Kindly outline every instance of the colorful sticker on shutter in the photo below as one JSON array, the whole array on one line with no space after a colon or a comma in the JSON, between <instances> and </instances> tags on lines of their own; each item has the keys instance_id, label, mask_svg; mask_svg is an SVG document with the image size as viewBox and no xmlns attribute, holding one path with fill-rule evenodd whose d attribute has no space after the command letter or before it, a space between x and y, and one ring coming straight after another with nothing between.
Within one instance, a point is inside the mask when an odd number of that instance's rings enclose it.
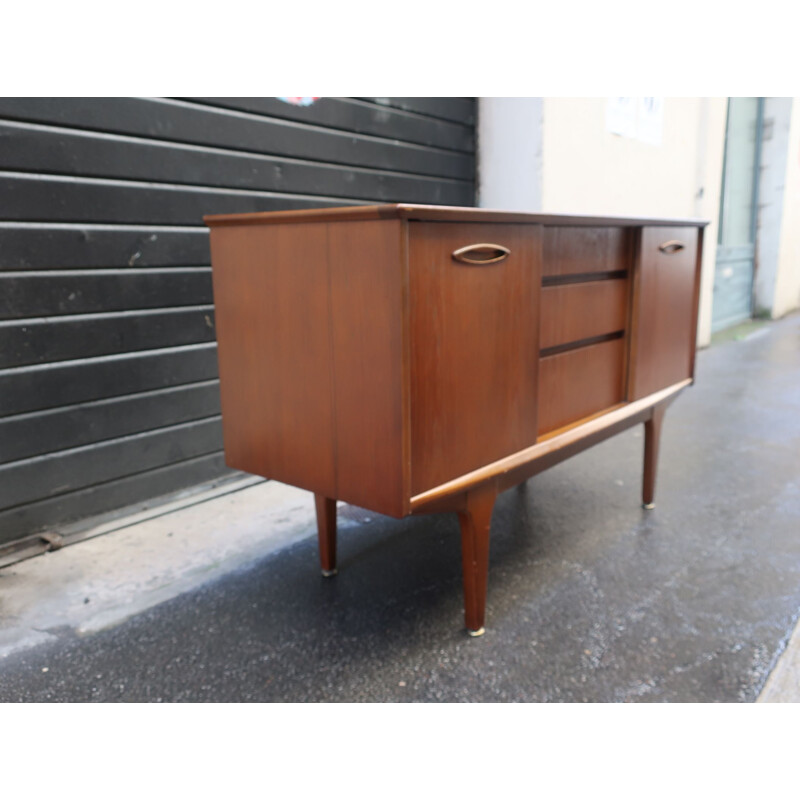
<instances>
[{"instance_id":1,"label":"colorful sticker on shutter","mask_svg":"<svg viewBox=\"0 0 800 800\"><path fill-rule=\"evenodd\" d=\"M302 106L309 106L318 100L322 98L318 97L279 97L278 99L282 101L293 105Z\"/></svg>"}]
</instances>

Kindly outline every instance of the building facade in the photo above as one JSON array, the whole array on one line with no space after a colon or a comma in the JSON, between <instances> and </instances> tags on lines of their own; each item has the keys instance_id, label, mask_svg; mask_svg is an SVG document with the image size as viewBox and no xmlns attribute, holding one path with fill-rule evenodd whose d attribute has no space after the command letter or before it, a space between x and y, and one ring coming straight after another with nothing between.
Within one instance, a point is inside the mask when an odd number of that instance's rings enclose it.
<instances>
[{"instance_id":1,"label":"building facade","mask_svg":"<svg viewBox=\"0 0 800 800\"><path fill-rule=\"evenodd\" d=\"M754 316L777 318L800 307L800 98L479 98L478 205L485 207L509 207L540 212L635 215L706 218L711 222L705 238L698 345L708 345L713 332Z\"/></svg>"}]
</instances>

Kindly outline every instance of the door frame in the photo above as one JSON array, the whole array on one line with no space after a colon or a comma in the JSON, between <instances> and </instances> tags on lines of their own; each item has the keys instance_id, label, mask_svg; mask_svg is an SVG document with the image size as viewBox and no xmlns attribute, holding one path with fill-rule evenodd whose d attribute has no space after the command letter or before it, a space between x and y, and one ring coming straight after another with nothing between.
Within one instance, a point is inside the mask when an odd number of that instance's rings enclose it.
<instances>
[{"instance_id":1,"label":"door frame","mask_svg":"<svg viewBox=\"0 0 800 800\"><path fill-rule=\"evenodd\" d=\"M753 250L753 266L750 277L749 296L749 315L751 319L755 309L755 275L757 267L757 247L759 186L763 132L764 104L764 97L757 97L757 105L755 139L754 147L755 149L752 186L751 191L752 202L750 224L750 234ZM725 138L723 149L722 181L720 192L719 220L717 236L717 254L714 265L714 273L716 280L717 259L722 246L721 242L724 226L725 195L728 161L728 143L731 99L729 96L726 113ZM715 328L713 322L713 306L712 308L712 332L727 327ZM732 250L737 248L726 248Z\"/></svg>"}]
</instances>

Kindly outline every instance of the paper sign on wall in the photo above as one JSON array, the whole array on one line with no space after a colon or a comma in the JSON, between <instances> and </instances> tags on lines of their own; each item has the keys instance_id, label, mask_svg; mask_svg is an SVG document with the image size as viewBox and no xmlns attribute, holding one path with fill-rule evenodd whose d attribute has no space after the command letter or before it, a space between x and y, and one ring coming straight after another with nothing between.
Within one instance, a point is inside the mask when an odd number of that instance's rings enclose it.
<instances>
[{"instance_id":1,"label":"paper sign on wall","mask_svg":"<svg viewBox=\"0 0 800 800\"><path fill-rule=\"evenodd\" d=\"M608 99L606 113L606 127L609 132L630 138L636 138L636 98L630 97L615 97Z\"/></svg>"},{"instance_id":2,"label":"paper sign on wall","mask_svg":"<svg viewBox=\"0 0 800 800\"><path fill-rule=\"evenodd\" d=\"M608 99L606 113L606 128L611 133L629 138L633 138L654 145L660 145L662 141L663 117L663 97L615 97Z\"/></svg>"},{"instance_id":3,"label":"paper sign on wall","mask_svg":"<svg viewBox=\"0 0 800 800\"><path fill-rule=\"evenodd\" d=\"M655 145L660 145L662 141L663 115L663 97L642 97L638 99L637 130L637 138L644 142Z\"/></svg>"}]
</instances>

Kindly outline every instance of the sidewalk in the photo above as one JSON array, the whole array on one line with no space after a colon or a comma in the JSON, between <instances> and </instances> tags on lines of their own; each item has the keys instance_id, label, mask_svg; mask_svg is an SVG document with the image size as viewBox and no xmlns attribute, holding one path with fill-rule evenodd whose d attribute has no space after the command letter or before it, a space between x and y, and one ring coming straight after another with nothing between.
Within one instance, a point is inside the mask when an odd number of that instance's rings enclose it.
<instances>
[{"instance_id":1,"label":"sidewalk","mask_svg":"<svg viewBox=\"0 0 800 800\"><path fill-rule=\"evenodd\" d=\"M337 578L324 580L318 570L312 497L306 492L249 477L181 503L181 508L103 524L103 535L0 569L0 701L513 701L800 702L800 632L792 635L800 605L800 315L758 329L749 339L721 344L698 354L697 385L684 392L667 412L654 512L639 509L642 431L628 431L501 495L494 517L486 635L473 641L462 633L459 528L451 514L392 520L348 507L340 509L340 569Z\"/></svg>"}]
</instances>

